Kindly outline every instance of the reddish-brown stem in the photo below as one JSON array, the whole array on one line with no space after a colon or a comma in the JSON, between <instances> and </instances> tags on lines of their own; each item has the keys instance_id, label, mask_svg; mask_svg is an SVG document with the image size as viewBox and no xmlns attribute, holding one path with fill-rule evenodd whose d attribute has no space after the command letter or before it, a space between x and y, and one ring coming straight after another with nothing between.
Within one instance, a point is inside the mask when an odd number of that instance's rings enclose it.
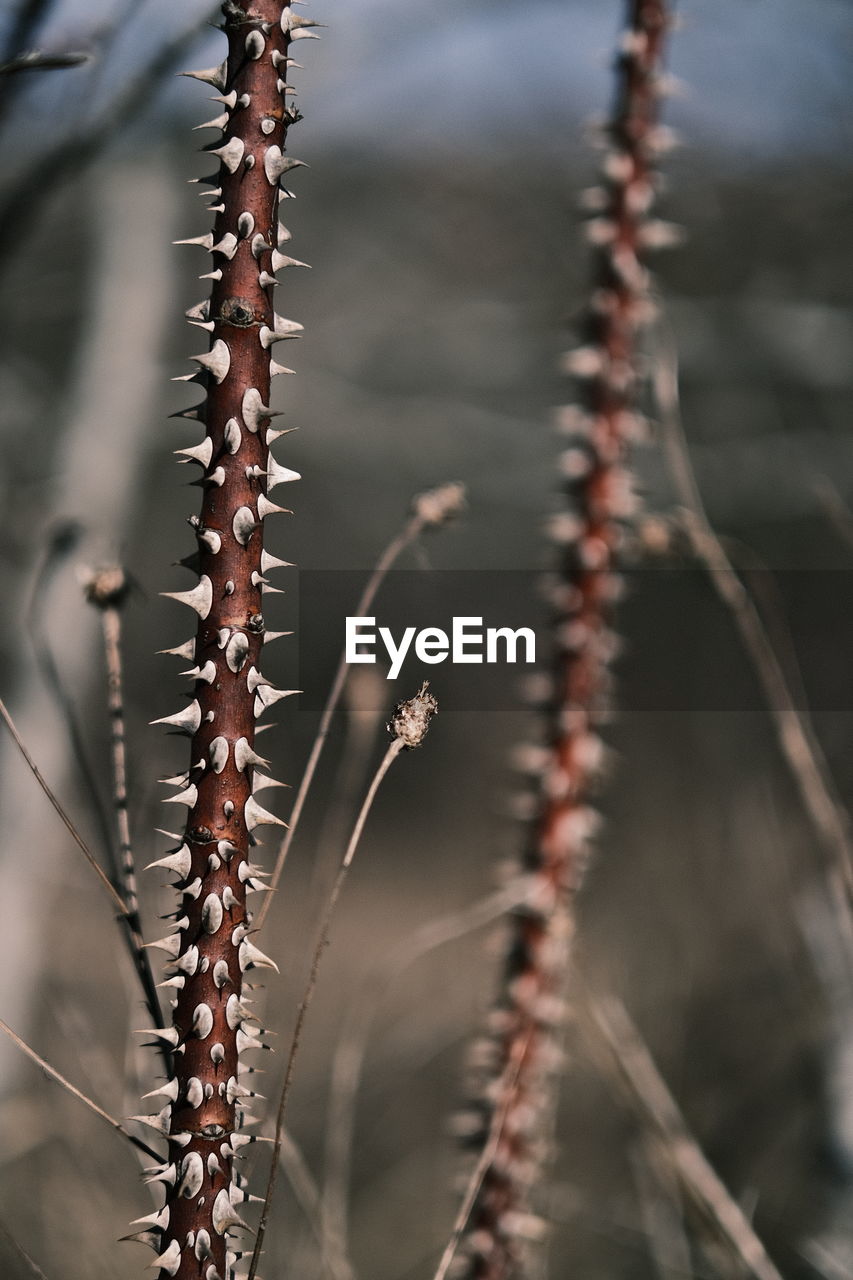
<instances>
[{"instance_id":1,"label":"reddish-brown stem","mask_svg":"<svg viewBox=\"0 0 853 1280\"><path fill-rule=\"evenodd\" d=\"M524 862L532 883L530 900L513 914L503 988L487 1037L475 1052L474 1107L465 1137L478 1148L488 1141L495 1109L495 1080L505 1080L507 1064L517 1061L501 1133L484 1173L459 1251L457 1273L469 1280L512 1280L525 1274L524 1238L535 1225L528 1207L529 1186L536 1179L559 1053L568 949L572 927L571 902L585 871L588 841L596 822L589 800L602 753L598 730L606 714L613 649L612 609L620 588L617 565L623 522L633 514L634 500L626 459L629 443L638 436L639 334L652 315L644 250L667 239L667 227L650 220L656 157L664 141L657 122L664 43L670 20L667 0L629 0L627 26L617 60L617 90L607 137L602 186L590 193L591 218L586 229L594 250L593 286L583 325L583 346L567 355L564 368L579 382L578 403L559 412L559 426L571 440L559 462L568 503L552 522L551 533L561 551L551 588L556 659L548 712L549 745L530 750L530 770L537 778L537 816Z\"/></svg>"},{"instance_id":2,"label":"reddish-brown stem","mask_svg":"<svg viewBox=\"0 0 853 1280\"><path fill-rule=\"evenodd\" d=\"M263 520L280 509L266 496L275 486L299 476L271 459L271 376L284 371L272 358L273 344L302 328L275 315L272 300L275 270L300 264L278 250L289 234L278 226L279 181L296 163L283 154L287 127L300 117L287 101L288 49L315 24L274 0L231 0L222 6L229 53L223 68L195 74L218 89L224 112L210 123L223 137L207 148L220 162L213 184L214 231L199 242L213 257L211 300L189 310L188 319L210 333L210 349L195 358L202 372L187 379L206 386L207 401L178 415L206 424L204 440L183 452L202 466L200 515L192 520L199 547L189 566L198 571L198 586L174 597L193 608L199 619L196 638L179 649L190 660L194 691L189 707L163 720L192 737L189 768L175 800L190 809L182 844L160 864L177 873L182 896L175 935L162 943L173 955L174 1020L160 1035L175 1049L175 1074L161 1089L168 1105L150 1122L169 1139L169 1157L155 1175L166 1187L166 1205L152 1224L162 1275L185 1280L230 1280L235 1255L228 1237L243 1226L237 1206L248 1197L232 1167L236 1152L250 1138L239 1131L252 1095L241 1081L240 1053L263 1045L243 995L243 972L272 964L250 941L246 891L260 886L249 857L254 827L278 821L253 798L265 779L256 773L255 722L265 709L285 695L261 675L261 650L266 636L262 605L267 571L278 563L263 551Z\"/></svg>"}]
</instances>

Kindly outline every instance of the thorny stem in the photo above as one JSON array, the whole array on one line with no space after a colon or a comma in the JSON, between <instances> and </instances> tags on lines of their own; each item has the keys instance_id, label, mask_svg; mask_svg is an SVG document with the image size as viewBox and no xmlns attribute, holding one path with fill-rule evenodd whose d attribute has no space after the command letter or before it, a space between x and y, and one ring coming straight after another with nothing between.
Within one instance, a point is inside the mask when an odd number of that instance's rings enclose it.
<instances>
[{"instance_id":1,"label":"thorny stem","mask_svg":"<svg viewBox=\"0 0 853 1280\"><path fill-rule=\"evenodd\" d=\"M621 586L618 574L623 523L634 515L636 504L626 460L630 444L642 434L637 408L641 386L641 333L654 315L645 253L672 240L671 228L649 216L655 195L657 158L669 140L657 122L663 58L670 19L669 0L627 0L627 23L617 58L615 100L607 133L602 185L589 193L588 206L595 214L585 227L594 251L593 286L584 321L584 344L566 357L564 370L579 381L579 403L560 410L557 424L570 441L559 462L568 506L552 520L550 534L560 550L551 590L556 661L547 711L549 744L528 750L527 769L536 779L536 813L524 862L538 889L532 901L513 913L502 988L486 1037L474 1047L471 1107L464 1132L466 1144L479 1149L489 1133L494 1109L493 1087L514 1061L519 1064L506 1102L509 1118L486 1169L460 1247L456 1274L465 1280L515 1280L527 1274L525 1235L541 1234L529 1209L529 1192L541 1170L543 1138L553 1107L555 1070L560 1058L572 901L582 881L597 817L589 805L603 752L598 730L606 718L614 640L611 617Z\"/></svg>"},{"instance_id":2,"label":"thorny stem","mask_svg":"<svg viewBox=\"0 0 853 1280\"><path fill-rule=\"evenodd\" d=\"M497 1089L497 1104L493 1110L488 1137L470 1178L448 1242L432 1280L444 1280L451 1265L481 1189L496 1156L507 1120L513 1105L515 1090L534 1031L532 1025L524 1037L515 1041L512 1046L510 1058L505 1067Z\"/></svg>"},{"instance_id":3,"label":"thorny stem","mask_svg":"<svg viewBox=\"0 0 853 1280\"><path fill-rule=\"evenodd\" d=\"M112 904L122 918L127 921L129 913L124 903L97 862L92 853L58 799L44 779L22 740L4 702L0 698L0 713L14 741L36 780L86 860L92 868L109 897Z\"/></svg>"},{"instance_id":4,"label":"thorny stem","mask_svg":"<svg viewBox=\"0 0 853 1280\"><path fill-rule=\"evenodd\" d=\"M355 616L367 616L386 576L399 557L427 528L439 525L457 513L464 503L464 489L460 484L451 482L416 498L412 515L383 551L374 567L356 606ZM295 837L301 817L349 672L346 657L342 652L324 707L314 742L300 782L291 813L288 829L282 839L270 881L272 891L277 888L291 846ZM263 903L256 920L257 931L262 928L273 901L272 892Z\"/></svg>"},{"instance_id":5,"label":"thorny stem","mask_svg":"<svg viewBox=\"0 0 853 1280\"><path fill-rule=\"evenodd\" d=\"M261 647L276 634L267 631L261 605L269 571L286 563L263 550L265 517L285 511L268 497L277 486L300 477L272 457L271 378L289 371L270 357L272 345L297 335L303 326L275 314L271 297L277 271L305 265L281 252L291 234L277 221L281 180L301 162L284 154L287 129L302 117L288 102L291 43L313 37L315 22L274 0L229 0L222 6L229 53L222 67L189 74L214 87L224 111L206 125L223 135L206 148L219 162L217 174L199 181L213 187L214 231L193 241L213 256L211 297L188 310L189 322L210 334L210 349L193 358L200 370L183 380L202 383L207 399L177 415L205 425L203 441L178 452L201 467L201 514L192 517L198 552L185 563L199 574L193 590L170 594L198 614L196 637L172 651L189 661L194 690L189 706L160 720L192 738L188 770L171 800L190 810L181 844L158 864L176 873L181 899L175 933L160 943L172 959L169 983L175 993L173 1025L156 1033L175 1050L175 1074L161 1089L167 1105L147 1122L170 1143L167 1159L154 1174L166 1187L165 1207L151 1221L161 1280L231 1280L237 1256L230 1238L235 1229L246 1229L237 1207L249 1197L233 1163L242 1146L256 1140L241 1131L254 1093L241 1082L243 1052L265 1047L244 993L244 972L276 965L251 943L246 892L263 887L248 854L258 826L283 823L259 804L254 793L272 781L256 769L265 762L254 750L256 718L293 691L276 689L261 673Z\"/></svg>"},{"instance_id":6,"label":"thorny stem","mask_svg":"<svg viewBox=\"0 0 853 1280\"><path fill-rule=\"evenodd\" d=\"M405 749L413 749L421 745L432 717L437 711L437 704L425 685L414 698L398 705L394 717L388 726L394 737L378 767L369 786L355 823L326 906L313 954L311 968L299 1006L277 1111L273 1152L263 1206L247 1280L255 1280L276 1183L285 1116L306 1017L315 991L322 957L328 943L330 926L346 877L355 855L369 814L380 786L395 759Z\"/></svg>"},{"instance_id":7,"label":"thorny stem","mask_svg":"<svg viewBox=\"0 0 853 1280\"><path fill-rule=\"evenodd\" d=\"M96 1103L72 1084L55 1068L46 1061L7 1025L1 1018L0 1028L18 1048L53 1079L102 1119L148 1157L159 1160L158 1153L126 1130L120 1121L111 1116Z\"/></svg>"},{"instance_id":8,"label":"thorny stem","mask_svg":"<svg viewBox=\"0 0 853 1280\"><path fill-rule=\"evenodd\" d=\"M374 1016L387 990L409 966L433 950L486 926L526 900L532 887L527 877L515 877L511 883L465 908L428 922L387 953L378 967L367 974L345 1012L333 1059L327 1132L323 1209L325 1246L330 1255L345 1253L348 1246L347 1200L355 1105Z\"/></svg>"}]
</instances>

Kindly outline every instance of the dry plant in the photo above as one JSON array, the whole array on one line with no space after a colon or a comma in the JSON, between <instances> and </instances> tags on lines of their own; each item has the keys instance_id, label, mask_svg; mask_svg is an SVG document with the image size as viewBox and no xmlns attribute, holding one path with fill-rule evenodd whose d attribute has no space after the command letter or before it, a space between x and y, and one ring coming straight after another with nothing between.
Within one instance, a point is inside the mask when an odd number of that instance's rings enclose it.
<instances>
[{"instance_id":1,"label":"dry plant","mask_svg":"<svg viewBox=\"0 0 853 1280\"><path fill-rule=\"evenodd\" d=\"M257 945L348 680L345 660L339 662L284 835L269 872L255 862L256 829L285 824L256 798L263 789L279 787L255 741L265 712L295 691L276 688L261 671L263 645L285 634L267 630L263 608L271 570L288 565L264 547L266 517L286 513L268 495L299 475L272 457L271 379L290 372L270 354L302 328L274 312L276 274L308 265L288 255L289 232L278 223L285 176L302 163L286 153L289 128L299 120L288 80L293 42L316 38L315 21L274 0L229 0L222 6L228 51L223 65L188 74L213 88L222 110L207 124L221 135L206 149L219 163L209 180L213 230L187 242L211 255L210 295L187 311L189 323L209 335L209 348L193 358L205 399L174 416L201 425L203 437L176 452L200 468L201 508L190 520L198 545L182 564L197 576L191 590L167 593L198 616L195 636L167 651L189 663L189 704L158 722L191 739L188 761L168 802L188 811L171 848L151 865L174 876L179 899L171 933L145 944L129 813L121 617L131 582L117 566L92 572L84 588L102 623L107 681L115 830L106 836L107 871L52 791L1 702L0 713L46 795L95 875L121 927L149 1014L163 1075L148 1095L165 1103L153 1115L132 1117L155 1136L142 1139L36 1052L4 1021L0 1029L24 1054L145 1157L148 1183L162 1187L163 1202L135 1222L131 1238L154 1248L157 1274L185 1280L253 1280L259 1273L278 1175L283 1170L314 1234L324 1275L351 1280L347 1214L356 1097L379 996L415 959L509 912L509 943L498 1001L471 1055L473 1094L461 1135L477 1156L434 1279L518 1280L534 1273L531 1255L547 1234L538 1203L553 1141L557 1078L562 1062L573 909L598 821L593 805L604 752L600 732L608 717L625 526L637 510L628 452L644 436L645 333L656 315L646 254L675 240L675 229L652 216L659 158L671 141L658 119L670 9L666 0L633 0L617 62L617 97L607 132L602 184L585 197L595 264L582 345L565 358L565 372L579 381L578 401L557 413L566 448L559 461L566 505L549 524L560 557L547 585L555 646L554 676L544 705L548 745L525 748L520 761L536 782L535 812L520 874L498 892L422 927L373 969L347 1014L335 1055L325 1183L320 1189L285 1123L299 1051L335 909L377 792L398 755L421 744L437 705L426 685L392 715L389 744L370 780L323 910L272 1115L262 1134L253 1136L254 1072L243 1056L268 1046L253 1007L256 970L278 967ZM780 1278L751 1225L708 1163L644 1044L618 1001L597 1001L579 988L576 995L602 1076L622 1091L643 1132L637 1171L641 1202L665 1192L679 1230L681 1211L723 1251L719 1271ZM847 921L850 874L848 824L805 716L796 714L771 647L704 514L680 438L674 368L657 354L656 388L691 543L731 610L776 715L778 738L814 824L825 841L840 914ZM389 569L424 532L444 526L464 505L462 485L449 484L419 496L403 528L382 554L354 612L368 614ZM24 75L83 65L89 54L20 49L48 6L33 0L20 6L0 67L0 111ZM90 121L72 160L54 157L58 182L80 169L196 30L173 40L102 115ZM265 1195L252 1195L238 1163L245 1147L261 1140L271 1147ZM41 181L34 161L0 211L0 225L12 227ZM170 1017L162 1015L150 948L165 950ZM0 1223L27 1274L43 1273ZM251 1200L263 1204L257 1231L243 1219ZM686 1233L675 1249L685 1268L692 1263ZM269 893L253 918L247 895Z\"/></svg>"},{"instance_id":2,"label":"dry plant","mask_svg":"<svg viewBox=\"0 0 853 1280\"><path fill-rule=\"evenodd\" d=\"M505 1280L527 1274L529 1246L541 1242L545 1226L532 1209L531 1194L542 1176L553 1109L554 1082L562 1060L562 1030L573 899L582 881L597 817L590 803L604 752L599 731L608 714L611 660L616 644L611 615L620 591L618 563L624 523L635 513L635 498L627 451L643 434L639 406L643 359L640 336L655 315L645 259L649 250L672 242L672 228L652 216L658 158L669 144L669 135L657 120L664 82L663 61L671 14L665 0L631 0L618 58L615 104L606 132L603 184L587 194L585 203L594 213L585 228L595 253L592 294L583 323L583 345L567 355L564 370L579 381L579 401L559 411L558 426L569 441L560 461L567 506L551 520L550 535L560 549L558 567L548 586L556 660L546 709L549 743L524 750L522 763L539 781L536 812L523 865L532 885L528 900L512 912L503 983L484 1038L471 1048L471 1109L458 1121L465 1143L489 1153L478 1162L457 1224L458 1250L454 1275ZM439 1268L442 1278L451 1263L451 1253Z\"/></svg>"}]
</instances>

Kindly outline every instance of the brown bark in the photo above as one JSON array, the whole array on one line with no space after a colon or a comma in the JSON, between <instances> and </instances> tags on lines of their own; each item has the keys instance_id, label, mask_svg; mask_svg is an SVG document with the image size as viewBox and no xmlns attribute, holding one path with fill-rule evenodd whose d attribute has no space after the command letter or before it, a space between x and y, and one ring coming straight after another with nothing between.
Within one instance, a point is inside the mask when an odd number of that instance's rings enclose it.
<instances>
[{"instance_id":1,"label":"brown bark","mask_svg":"<svg viewBox=\"0 0 853 1280\"><path fill-rule=\"evenodd\" d=\"M238 1132L246 1092L240 1081L240 1051L259 1045L243 1002L243 971L269 962L250 943L246 892L254 883L249 854L253 827L274 820L253 799L255 719L281 694L259 675L263 642L264 517L275 507L266 495L275 484L299 477L271 462L268 440L273 341L300 328L276 319L272 301L273 271L292 264L279 254L278 182L293 162L283 157L287 127L300 117L286 99L287 49L314 24L272 0L242 0L222 5L229 52L223 75L204 76L219 90L225 109L222 140L208 148L220 161L214 194L216 222L209 244L214 272L210 303L190 310L189 319L211 332L210 351L198 358L207 401L182 415L206 424L205 441L188 452L203 467L201 512L196 522L199 582L192 592L175 594L200 615L193 652L195 688L188 710L166 720L192 735L189 772L181 800L190 808L183 844L165 862L180 875L177 943L165 940L165 949L178 950L171 968L176 994L173 1028L162 1033L175 1050L175 1077L163 1088L170 1105L153 1123L168 1133L169 1155L154 1176L166 1185L166 1207L150 1225L163 1275L185 1280L228 1280L233 1256L227 1237L240 1220L236 1205L246 1196L231 1174L235 1149L250 1139Z\"/></svg>"},{"instance_id":2,"label":"brown bark","mask_svg":"<svg viewBox=\"0 0 853 1280\"><path fill-rule=\"evenodd\" d=\"M617 62L617 90L607 137L602 186L591 193L595 215L586 228L595 250L592 291L584 322L584 345L566 357L565 370L579 380L578 403L560 412L558 423L571 442L560 460L567 506L552 522L552 537L561 550L551 590L556 661L547 710L549 745L531 752L531 771L537 778L536 816L524 865L531 878L531 903L513 913L502 992L486 1037L475 1050L471 1115L464 1130L467 1143L479 1147L489 1138L493 1115L502 1113L502 1128L461 1244L456 1274L469 1280L517 1280L526 1273L526 1245L542 1236L543 1224L532 1215L529 1196L546 1154L553 1107L553 1079L559 1062L568 951L572 929L572 900L583 878L596 817L589 802L603 752L598 732L607 712L615 638L611 629L613 606L619 593L618 560L623 524L633 513L634 499L625 455L638 434L639 332L652 315L647 272L642 261L646 249L666 238L667 228L648 219L654 195L655 160L663 141L657 125L661 65L670 19L666 0L629 0L627 25ZM498 1096L507 1065L520 1057L520 1067L511 1084L511 1098Z\"/></svg>"}]
</instances>

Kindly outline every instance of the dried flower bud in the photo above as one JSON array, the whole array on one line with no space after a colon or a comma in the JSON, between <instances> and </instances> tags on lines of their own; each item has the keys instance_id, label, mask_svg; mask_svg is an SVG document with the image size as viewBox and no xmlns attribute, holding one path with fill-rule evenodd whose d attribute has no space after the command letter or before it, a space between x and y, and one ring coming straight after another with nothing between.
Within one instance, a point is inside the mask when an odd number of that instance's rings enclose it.
<instances>
[{"instance_id":1,"label":"dried flower bud","mask_svg":"<svg viewBox=\"0 0 853 1280\"><path fill-rule=\"evenodd\" d=\"M87 572L83 579L83 587L87 600L98 608L104 609L121 605L131 590L132 583L122 567L116 564Z\"/></svg>"},{"instance_id":2,"label":"dried flower bud","mask_svg":"<svg viewBox=\"0 0 853 1280\"><path fill-rule=\"evenodd\" d=\"M413 512L426 526L437 527L458 515L466 508L466 492L464 484L460 482L449 482L445 484L416 496L412 503Z\"/></svg>"},{"instance_id":3,"label":"dried flower bud","mask_svg":"<svg viewBox=\"0 0 853 1280\"><path fill-rule=\"evenodd\" d=\"M428 730L431 719L438 711L438 703L434 696L428 692L429 682L424 683L418 693L412 698L397 705L387 728L391 737L403 740L407 751L421 746Z\"/></svg>"}]
</instances>

